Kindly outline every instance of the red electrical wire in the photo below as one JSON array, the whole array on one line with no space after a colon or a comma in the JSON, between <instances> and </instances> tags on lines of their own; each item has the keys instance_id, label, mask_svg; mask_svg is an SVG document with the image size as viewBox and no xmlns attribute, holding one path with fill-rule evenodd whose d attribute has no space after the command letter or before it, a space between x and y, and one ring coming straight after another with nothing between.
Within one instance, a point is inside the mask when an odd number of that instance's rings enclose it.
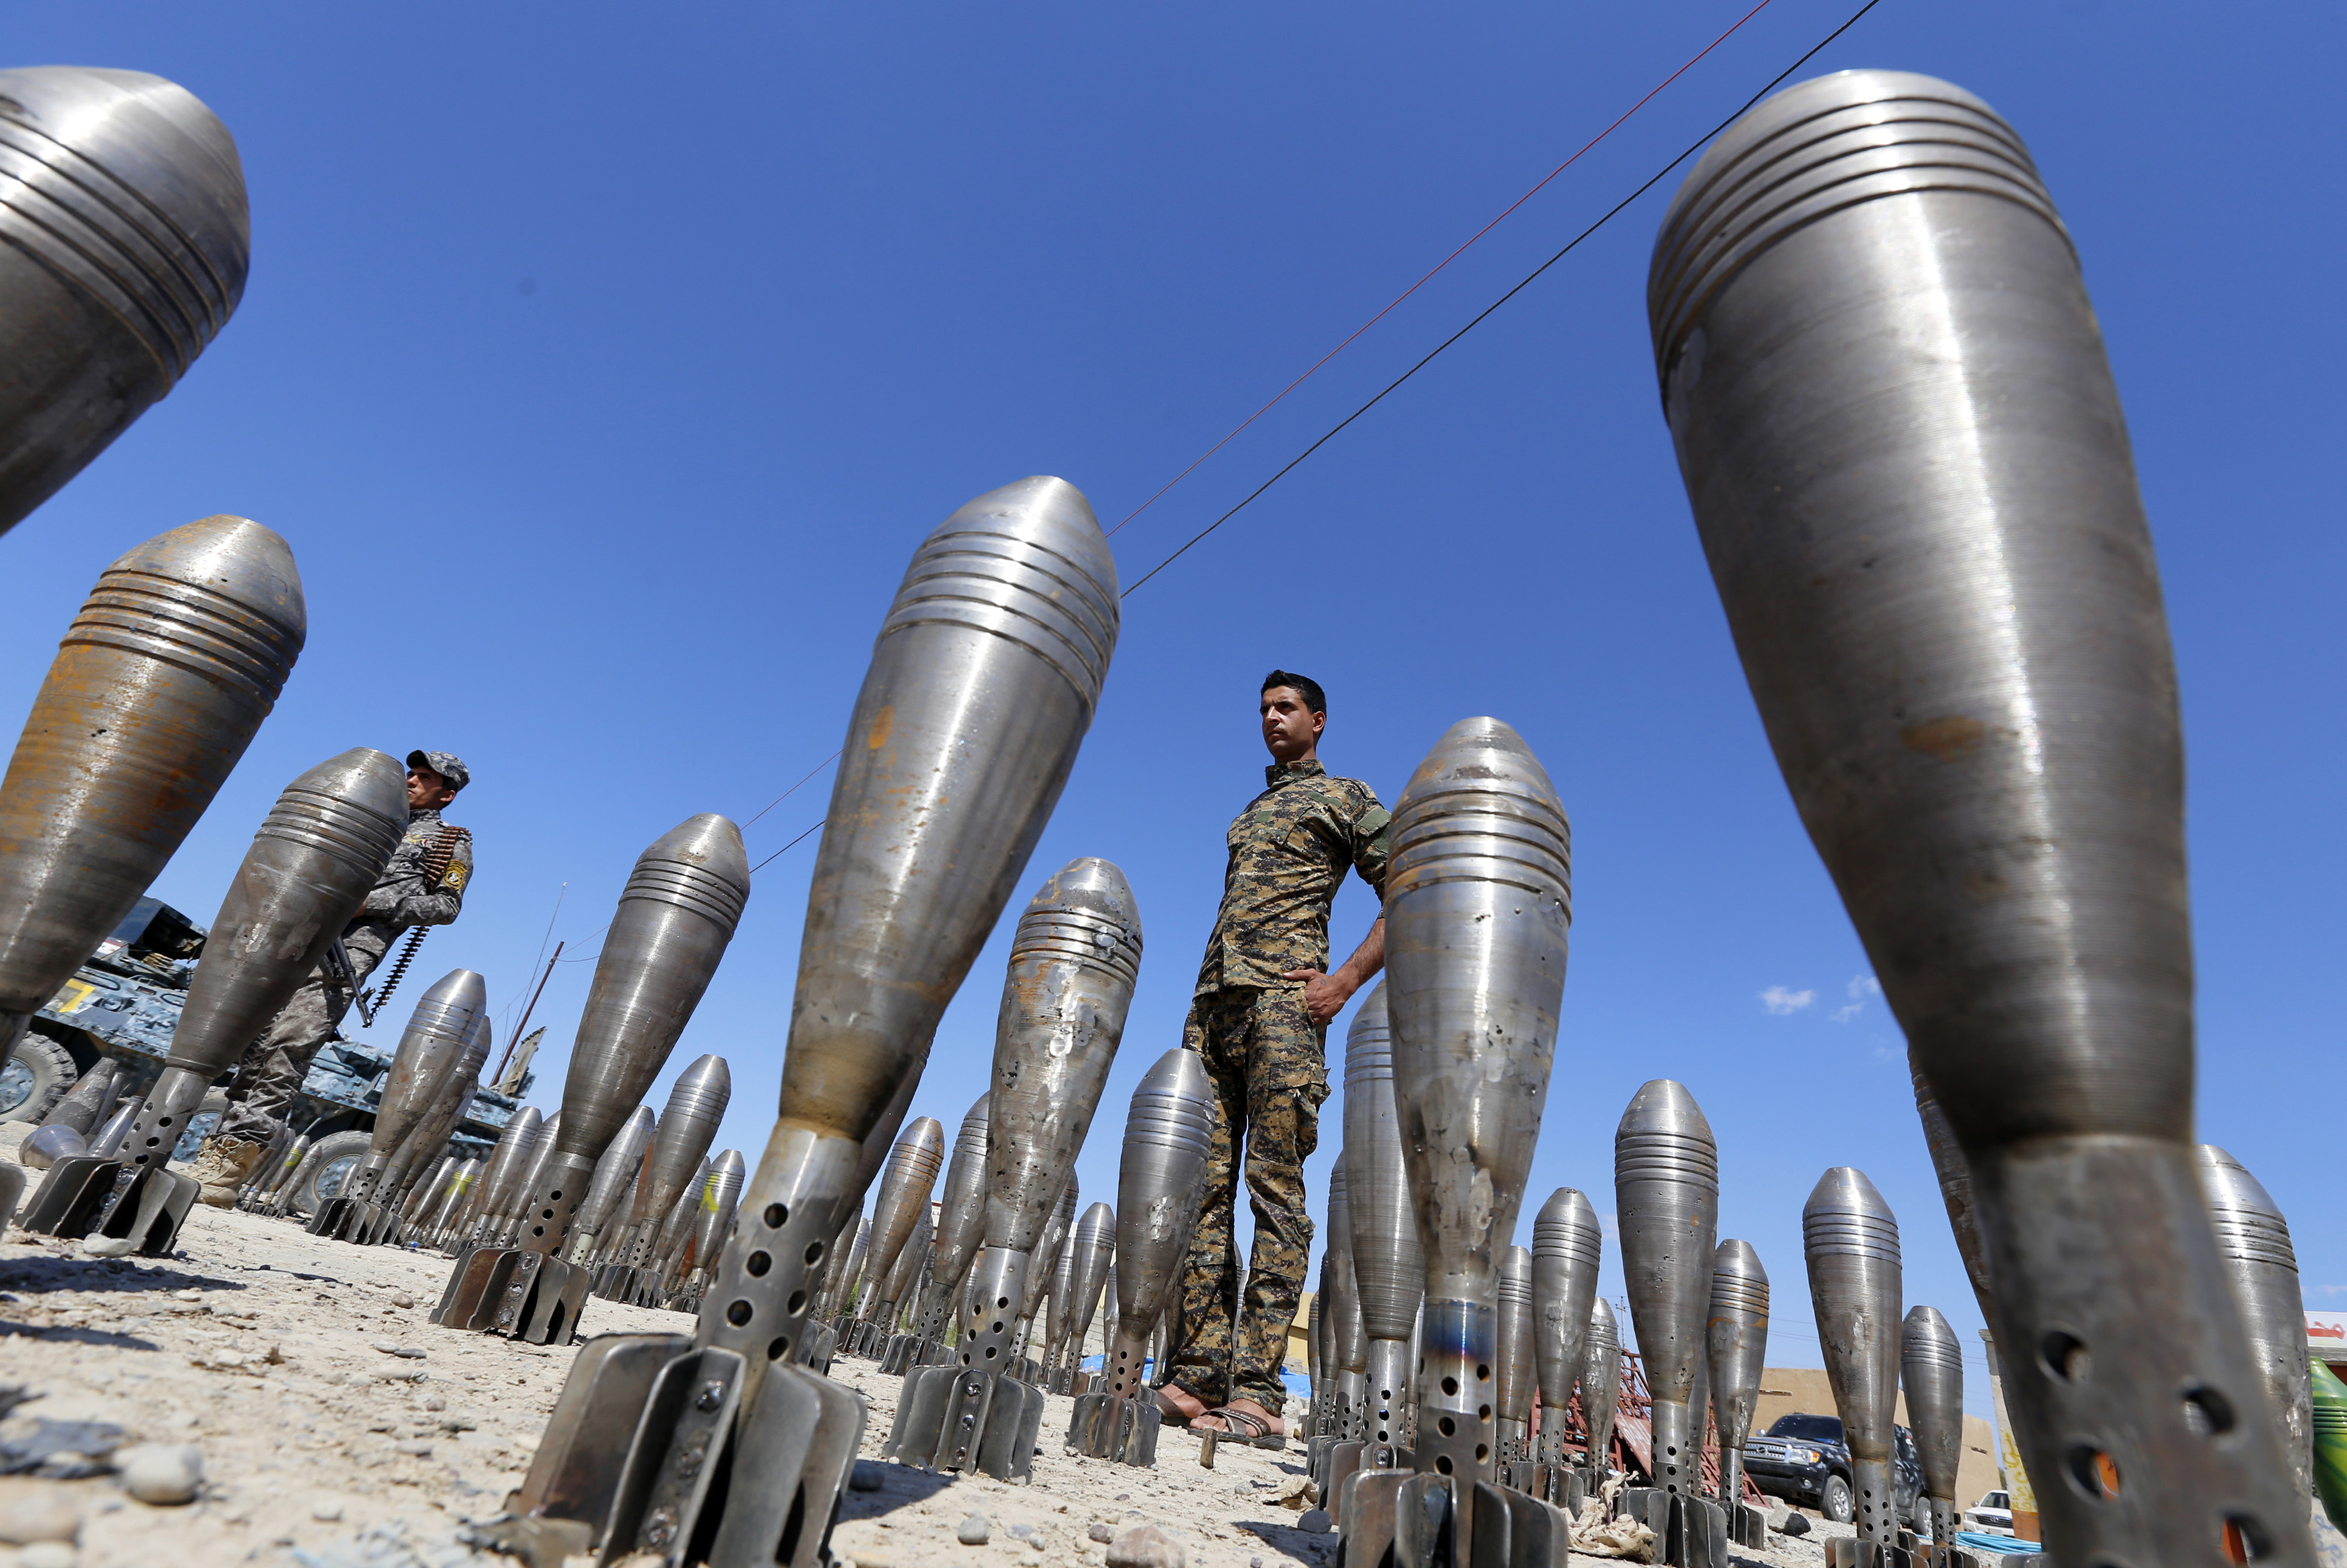
<instances>
[{"instance_id":1,"label":"red electrical wire","mask_svg":"<svg viewBox=\"0 0 2347 1568\"><path fill-rule=\"evenodd\" d=\"M1273 397L1174 476L1108 533L1111 536L1126 525L1357 340L1578 160L1771 3L1760 1L1548 174Z\"/></svg>"}]
</instances>

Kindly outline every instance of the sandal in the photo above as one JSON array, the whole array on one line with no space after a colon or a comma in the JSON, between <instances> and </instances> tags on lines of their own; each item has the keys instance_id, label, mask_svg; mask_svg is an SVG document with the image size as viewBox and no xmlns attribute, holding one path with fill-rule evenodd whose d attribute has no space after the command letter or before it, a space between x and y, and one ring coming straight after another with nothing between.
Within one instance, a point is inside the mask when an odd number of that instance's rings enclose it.
<instances>
[{"instance_id":1,"label":"sandal","mask_svg":"<svg viewBox=\"0 0 2347 1568\"><path fill-rule=\"evenodd\" d=\"M1286 1434L1273 1432L1268 1422L1261 1418L1223 1404L1207 1410L1204 1415L1221 1419L1225 1424L1223 1430L1201 1429L1204 1434L1223 1440L1238 1441L1249 1446L1283 1451L1286 1445Z\"/></svg>"},{"instance_id":2,"label":"sandal","mask_svg":"<svg viewBox=\"0 0 2347 1568\"><path fill-rule=\"evenodd\" d=\"M1162 1389L1151 1390L1161 1419L1161 1427L1170 1429L1187 1429L1192 1419L1177 1406L1166 1398Z\"/></svg>"}]
</instances>

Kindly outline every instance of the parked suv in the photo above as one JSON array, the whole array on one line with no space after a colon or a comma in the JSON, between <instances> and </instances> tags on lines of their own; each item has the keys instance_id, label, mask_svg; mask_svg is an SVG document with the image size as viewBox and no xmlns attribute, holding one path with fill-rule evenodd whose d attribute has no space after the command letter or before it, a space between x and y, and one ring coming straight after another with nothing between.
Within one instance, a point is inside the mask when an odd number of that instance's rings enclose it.
<instances>
[{"instance_id":1,"label":"parked suv","mask_svg":"<svg viewBox=\"0 0 2347 1568\"><path fill-rule=\"evenodd\" d=\"M1855 1513L1851 1462L1840 1418L1831 1415L1792 1413L1778 1418L1764 1434L1747 1440L1744 1461L1746 1471L1760 1492L1818 1510L1829 1522L1850 1522ZM1929 1511L1919 1457L1909 1428L1895 1428L1892 1512L1922 1535L1930 1533Z\"/></svg>"}]
</instances>

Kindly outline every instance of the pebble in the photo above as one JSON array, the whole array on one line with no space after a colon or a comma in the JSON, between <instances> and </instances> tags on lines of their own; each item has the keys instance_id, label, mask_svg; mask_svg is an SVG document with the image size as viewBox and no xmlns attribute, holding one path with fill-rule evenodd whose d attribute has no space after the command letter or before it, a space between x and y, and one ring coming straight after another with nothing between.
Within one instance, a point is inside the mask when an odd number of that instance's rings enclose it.
<instances>
[{"instance_id":1,"label":"pebble","mask_svg":"<svg viewBox=\"0 0 2347 1568\"><path fill-rule=\"evenodd\" d=\"M410 1295L405 1292L396 1292L391 1298L391 1303L395 1308L410 1308L415 1305L415 1300Z\"/></svg>"},{"instance_id":2,"label":"pebble","mask_svg":"<svg viewBox=\"0 0 2347 1568\"><path fill-rule=\"evenodd\" d=\"M395 1342L385 1340L371 1341L371 1349L380 1353L389 1355L397 1355L400 1349Z\"/></svg>"},{"instance_id":3,"label":"pebble","mask_svg":"<svg viewBox=\"0 0 2347 1568\"><path fill-rule=\"evenodd\" d=\"M856 1462L848 1482L850 1490L859 1492L876 1492L882 1489L884 1478L881 1466L874 1461L859 1460Z\"/></svg>"},{"instance_id":4,"label":"pebble","mask_svg":"<svg viewBox=\"0 0 2347 1568\"><path fill-rule=\"evenodd\" d=\"M987 1544L990 1536L990 1522L983 1513L972 1512L957 1530L957 1540L962 1544L974 1546Z\"/></svg>"},{"instance_id":5,"label":"pebble","mask_svg":"<svg viewBox=\"0 0 2347 1568\"><path fill-rule=\"evenodd\" d=\"M343 1519L343 1506L340 1501L331 1500L320 1500L313 1503L311 1514L313 1521L323 1522L335 1522Z\"/></svg>"},{"instance_id":6,"label":"pebble","mask_svg":"<svg viewBox=\"0 0 2347 1568\"><path fill-rule=\"evenodd\" d=\"M1106 1555L1107 1568L1186 1568L1186 1556L1181 1543L1158 1526L1144 1524L1123 1532L1110 1543Z\"/></svg>"},{"instance_id":7,"label":"pebble","mask_svg":"<svg viewBox=\"0 0 2347 1568\"><path fill-rule=\"evenodd\" d=\"M62 1541L46 1541L26 1546L16 1556L17 1568L76 1568L79 1554L72 1544Z\"/></svg>"},{"instance_id":8,"label":"pebble","mask_svg":"<svg viewBox=\"0 0 2347 1568\"><path fill-rule=\"evenodd\" d=\"M402 1454L418 1458L430 1458L433 1451L432 1446L428 1441L412 1441L397 1442L394 1445L395 1451Z\"/></svg>"},{"instance_id":9,"label":"pebble","mask_svg":"<svg viewBox=\"0 0 2347 1568\"><path fill-rule=\"evenodd\" d=\"M1259 1555L1250 1557L1249 1568L1264 1568L1264 1559Z\"/></svg>"},{"instance_id":10,"label":"pebble","mask_svg":"<svg viewBox=\"0 0 2347 1568\"><path fill-rule=\"evenodd\" d=\"M0 1482L0 1542L20 1545L46 1541L71 1541L77 1538L80 1525L80 1512L67 1489L54 1482L11 1477Z\"/></svg>"},{"instance_id":11,"label":"pebble","mask_svg":"<svg viewBox=\"0 0 2347 1568\"><path fill-rule=\"evenodd\" d=\"M115 1258L128 1255L136 1246L136 1238L91 1236L82 1239L80 1249L87 1256L102 1258Z\"/></svg>"},{"instance_id":12,"label":"pebble","mask_svg":"<svg viewBox=\"0 0 2347 1568\"><path fill-rule=\"evenodd\" d=\"M189 1302L200 1302L203 1298L203 1292L195 1288L187 1288L171 1294L175 1299Z\"/></svg>"},{"instance_id":13,"label":"pebble","mask_svg":"<svg viewBox=\"0 0 2347 1568\"><path fill-rule=\"evenodd\" d=\"M144 1444L122 1450L114 1456L124 1490L138 1501L155 1505L184 1504L194 1498L202 1476L201 1451L190 1445Z\"/></svg>"},{"instance_id":14,"label":"pebble","mask_svg":"<svg viewBox=\"0 0 2347 1568\"><path fill-rule=\"evenodd\" d=\"M422 1359L426 1358L428 1352L421 1347L401 1346L393 1348L391 1353L398 1358L413 1359Z\"/></svg>"},{"instance_id":15,"label":"pebble","mask_svg":"<svg viewBox=\"0 0 2347 1568\"><path fill-rule=\"evenodd\" d=\"M1087 1533L1088 1539L1096 1543L1106 1543L1114 1540L1115 1532L1112 1526L1105 1523L1095 1522L1089 1527Z\"/></svg>"},{"instance_id":16,"label":"pebble","mask_svg":"<svg viewBox=\"0 0 2347 1568\"><path fill-rule=\"evenodd\" d=\"M1298 1519L1296 1527L1302 1532L1313 1534L1325 1533L1331 1528L1331 1517L1325 1509L1314 1508L1303 1513Z\"/></svg>"},{"instance_id":17,"label":"pebble","mask_svg":"<svg viewBox=\"0 0 2347 1568\"><path fill-rule=\"evenodd\" d=\"M422 1408L428 1411L440 1411L446 1410L446 1401L437 1395L425 1397L422 1402Z\"/></svg>"}]
</instances>

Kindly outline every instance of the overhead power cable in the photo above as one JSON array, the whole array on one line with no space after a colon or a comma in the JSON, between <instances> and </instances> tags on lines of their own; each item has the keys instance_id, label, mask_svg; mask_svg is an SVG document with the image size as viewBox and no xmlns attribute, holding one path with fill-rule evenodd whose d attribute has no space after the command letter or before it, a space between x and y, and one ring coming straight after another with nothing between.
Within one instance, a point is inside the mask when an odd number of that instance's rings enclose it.
<instances>
[{"instance_id":1,"label":"overhead power cable","mask_svg":"<svg viewBox=\"0 0 2347 1568\"><path fill-rule=\"evenodd\" d=\"M1122 592L1124 598L1264 494L1278 481L1519 293L1660 181L1849 29L1881 0L1868 0L1855 13L1719 122L1513 286L1271 475L1230 509L1198 532Z\"/></svg>"},{"instance_id":2,"label":"overhead power cable","mask_svg":"<svg viewBox=\"0 0 2347 1568\"><path fill-rule=\"evenodd\" d=\"M1853 26L1881 0L1869 0L1726 117L1522 279L1204 528L1124 589L1119 597L1127 597L1233 517L1560 261ZM1174 477L1109 532L1114 534L1145 510L1468 249L1772 2L1761 0L1714 40L1652 89L1550 173ZM836 751L749 820L753 823L842 755ZM820 820L751 869L753 873L821 829Z\"/></svg>"},{"instance_id":3,"label":"overhead power cable","mask_svg":"<svg viewBox=\"0 0 2347 1568\"><path fill-rule=\"evenodd\" d=\"M1772 0L1761 0L1683 65L1645 94L1613 121L1317 361L1184 468L1107 533L1112 536L1138 516L1347 348L1566 170L1770 4Z\"/></svg>"}]
</instances>

